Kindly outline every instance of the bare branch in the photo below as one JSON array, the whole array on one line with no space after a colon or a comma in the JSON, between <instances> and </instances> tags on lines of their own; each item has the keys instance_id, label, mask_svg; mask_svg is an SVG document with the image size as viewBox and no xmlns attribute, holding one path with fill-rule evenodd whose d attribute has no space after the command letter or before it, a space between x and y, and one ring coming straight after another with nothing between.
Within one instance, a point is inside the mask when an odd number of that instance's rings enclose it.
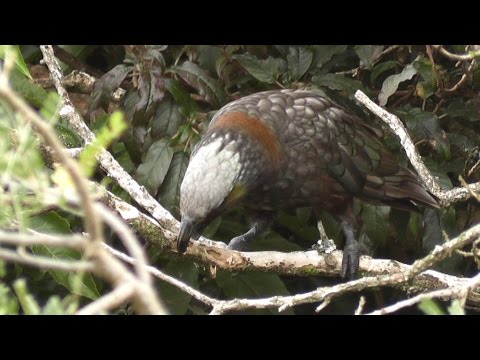
<instances>
[{"instance_id":1,"label":"bare branch","mask_svg":"<svg viewBox=\"0 0 480 360\"><path fill-rule=\"evenodd\" d=\"M95 77L81 71L73 70L70 74L66 75L63 80L63 85L67 88L75 88L79 90L83 93L88 94L92 92L94 85L97 80ZM37 84L45 88L54 87L54 82L49 78L41 78L33 80ZM112 94L111 99L116 102L118 102L125 96L126 90L119 88Z\"/></svg>"},{"instance_id":2,"label":"bare branch","mask_svg":"<svg viewBox=\"0 0 480 360\"><path fill-rule=\"evenodd\" d=\"M454 202L466 200L470 197L470 192L463 188L456 188L449 190L442 190L437 181L431 174L427 167L424 164L403 124L398 117L388 112L376 104L365 95L361 90L357 90L355 97L371 111L376 115L386 122L398 137L409 159L427 188L429 190L441 200L443 206L446 206ZM468 185L471 190L476 192L480 191L480 182L472 184Z\"/></svg>"}]
</instances>

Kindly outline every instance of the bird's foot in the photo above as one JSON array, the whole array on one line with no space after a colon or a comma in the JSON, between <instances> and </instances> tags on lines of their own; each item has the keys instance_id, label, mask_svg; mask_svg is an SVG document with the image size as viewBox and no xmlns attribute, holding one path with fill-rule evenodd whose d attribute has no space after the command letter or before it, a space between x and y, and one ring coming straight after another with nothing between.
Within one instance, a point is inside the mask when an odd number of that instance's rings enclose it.
<instances>
[{"instance_id":1,"label":"bird's foot","mask_svg":"<svg viewBox=\"0 0 480 360\"><path fill-rule=\"evenodd\" d=\"M351 281L355 279L359 268L360 250L360 244L356 241L352 241L347 244L344 249L343 254L342 264L341 277L344 278L348 277Z\"/></svg>"},{"instance_id":2,"label":"bird's foot","mask_svg":"<svg viewBox=\"0 0 480 360\"><path fill-rule=\"evenodd\" d=\"M244 235L241 235L230 240L229 244L228 244L227 248L231 250L242 251L243 251L247 250L248 244L248 242Z\"/></svg>"}]
</instances>

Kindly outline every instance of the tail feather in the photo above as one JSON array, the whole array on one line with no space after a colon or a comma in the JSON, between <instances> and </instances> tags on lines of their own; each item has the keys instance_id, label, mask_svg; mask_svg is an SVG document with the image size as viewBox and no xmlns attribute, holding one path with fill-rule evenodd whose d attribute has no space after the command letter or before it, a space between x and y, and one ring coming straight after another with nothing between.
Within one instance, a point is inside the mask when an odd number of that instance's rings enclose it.
<instances>
[{"instance_id":1,"label":"tail feather","mask_svg":"<svg viewBox=\"0 0 480 360\"><path fill-rule=\"evenodd\" d=\"M366 181L361 198L366 201L376 204L381 204L407 210L417 210L418 206L433 208L440 208L437 199L424 188L415 174L402 166L399 171L395 175L383 176L368 175Z\"/></svg>"}]
</instances>

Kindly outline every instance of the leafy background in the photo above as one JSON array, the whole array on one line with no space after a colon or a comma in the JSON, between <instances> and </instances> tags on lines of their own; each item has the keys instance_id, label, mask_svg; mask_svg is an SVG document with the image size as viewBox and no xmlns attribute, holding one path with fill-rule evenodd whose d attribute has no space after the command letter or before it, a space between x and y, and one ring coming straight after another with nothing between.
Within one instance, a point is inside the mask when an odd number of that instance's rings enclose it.
<instances>
[{"instance_id":1,"label":"leafy background","mask_svg":"<svg viewBox=\"0 0 480 360\"><path fill-rule=\"evenodd\" d=\"M479 181L480 127L479 67L475 66L464 84L449 92L467 70L468 64L457 63L437 53L429 54L426 46L338 45L310 45L300 46L278 45L230 45L120 46L77 45L54 47L66 75L73 70L82 70L98 78L92 92L73 87L69 89L72 100L92 130L100 129L114 110L119 109L125 113L129 128L109 149L122 166L175 216L179 218L179 188L189 160L190 153L218 109L230 101L255 92L272 89L313 87L322 89L326 95L361 116L383 131L385 141L404 166L408 164L395 135L354 101L353 96L358 88L404 121L426 164L444 187L460 186L459 175L469 182ZM362 222L359 239L366 252L378 258L389 258L409 263L422 256L444 241L444 236L453 237L479 221L480 215L478 203L467 201L438 211L428 210L418 214L355 202L355 210ZM336 283L338 279L280 276L272 273L212 271L185 258L161 252L145 243L152 264L207 294L219 298L250 298L293 294ZM92 276L81 279L82 286L73 286L79 279L58 271L41 271L18 265L0 264L0 313L20 312L13 283L20 277L26 278L30 293L47 309L54 309L56 304L75 294L83 301L100 297L106 284ZM309 249L318 238L315 219L309 208L280 213L271 229L252 245L250 249L289 251ZM11 81L15 89L34 106L45 112L51 100L50 90L35 84L48 77L48 71L39 62L41 55L38 46L17 46L20 57ZM209 238L225 241L246 231L249 225L241 208L216 219L203 234ZM179 290L159 281L157 289L173 314L204 314L208 309ZM78 218L59 211L52 211L30 218L30 227L64 233L80 231ZM474 260L456 254L438 266L438 270L459 276L470 276L478 270ZM405 296L396 290L382 289L363 293L367 298L367 306L378 307ZM352 313L357 305L359 293L335 301L322 313ZM81 146L81 141L67 124L59 120L56 126L59 135L68 147ZM327 233L342 248L343 240L339 225L326 213L322 218ZM35 253L53 257L79 257L74 251L37 247ZM133 202L124 191L98 171L95 178L121 197ZM313 314L314 305L302 305L285 313ZM119 102L111 100L111 93L119 87L127 91ZM465 45L447 47L453 52L465 53ZM0 117L3 122L13 115L2 110ZM276 310L260 310L247 313L277 313ZM130 307L126 306L118 313L128 313ZM116 244L115 236L110 235L109 241Z\"/></svg>"}]
</instances>

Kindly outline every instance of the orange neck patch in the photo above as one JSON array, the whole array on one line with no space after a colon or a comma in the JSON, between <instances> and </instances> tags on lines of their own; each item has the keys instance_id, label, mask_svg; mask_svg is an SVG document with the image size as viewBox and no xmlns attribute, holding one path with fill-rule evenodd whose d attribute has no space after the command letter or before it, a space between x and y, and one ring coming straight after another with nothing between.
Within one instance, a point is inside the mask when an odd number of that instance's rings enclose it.
<instances>
[{"instance_id":1,"label":"orange neck patch","mask_svg":"<svg viewBox=\"0 0 480 360\"><path fill-rule=\"evenodd\" d=\"M273 131L269 127L256 117L249 116L243 112L237 111L228 112L228 113L215 120L209 130L213 130L218 128L225 129L230 129L234 131L242 132L246 133L256 140L258 143L262 144L265 151L275 168L280 164L281 147L277 137Z\"/></svg>"}]
</instances>

